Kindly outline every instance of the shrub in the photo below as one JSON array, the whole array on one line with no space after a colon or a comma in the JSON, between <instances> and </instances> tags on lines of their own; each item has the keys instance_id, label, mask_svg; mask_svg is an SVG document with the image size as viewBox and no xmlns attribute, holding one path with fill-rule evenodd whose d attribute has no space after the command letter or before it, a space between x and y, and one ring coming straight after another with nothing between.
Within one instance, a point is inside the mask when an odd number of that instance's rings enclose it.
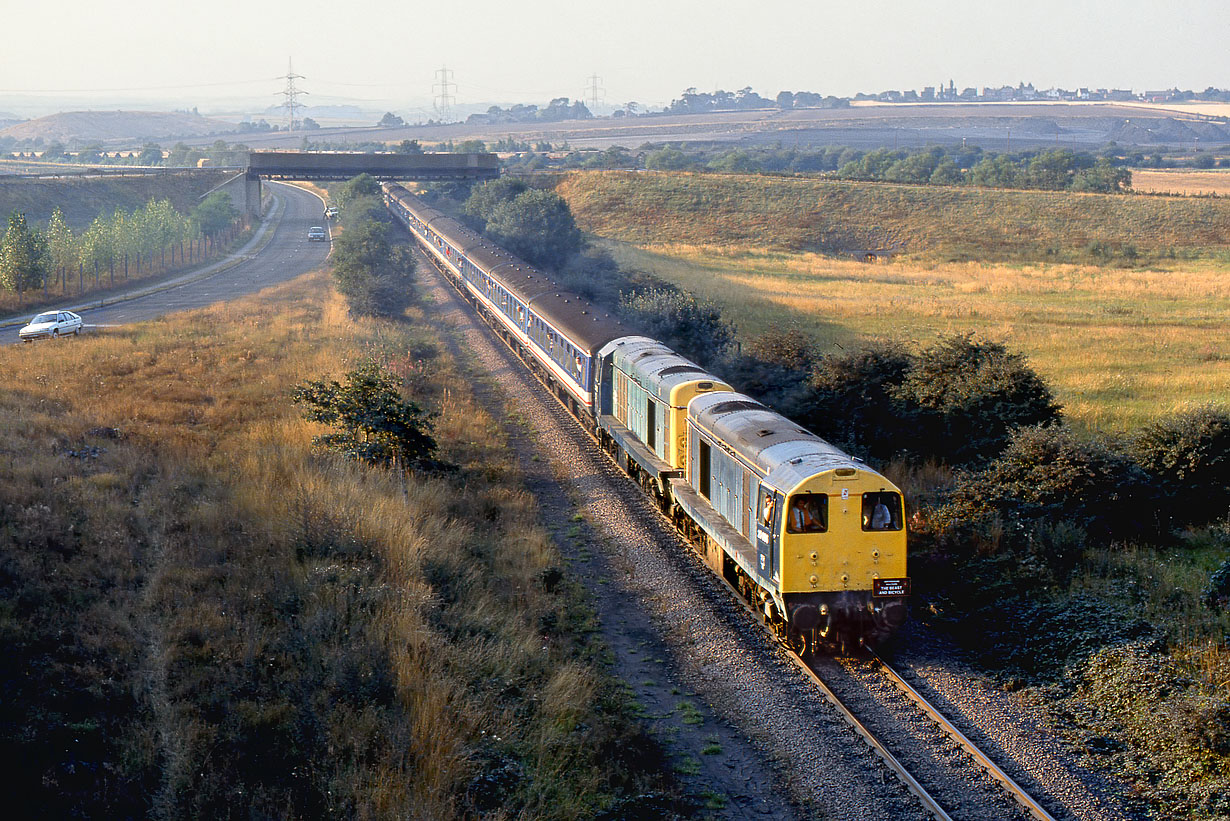
<instances>
[{"instance_id":1,"label":"shrub","mask_svg":"<svg viewBox=\"0 0 1230 821\"><path fill-rule=\"evenodd\" d=\"M333 197L340 209L344 212L354 200L363 197L373 197L380 198L382 194L381 184L373 177L365 173L353 178L340 186Z\"/></svg>"},{"instance_id":2,"label":"shrub","mask_svg":"<svg viewBox=\"0 0 1230 821\"><path fill-rule=\"evenodd\" d=\"M479 231L484 231L487 223L496 207L515 198L529 189L528 185L518 177L507 176L486 182L474 188L465 202L462 211L468 222Z\"/></svg>"},{"instance_id":3,"label":"shrub","mask_svg":"<svg viewBox=\"0 0 1230 821\"><path fill-rule=\"evenodd\" d=\"M309 420L340 427L340 432L314 437L315 444L359 461L404 469L432 465L437 443L430 434L432 413L425 412L413 401L402 399L397 379L375 363L370 362L346 375L347 383L310 381L295 387L292 402L307 405L303 415Z\"/></svg>"},{"instance_id":4,"label":"shrub","mask_svg":"<svg viewBox=\"0 0 1230 821\"><path fill-rule=\"evenodd\" d=\"M632 292L621 300L620 310L628 321L647 335L662 341L680 354L707 366L717 361L734 341L735 327L724 319L717 304L669 287L650 287Z\"/></svg>"},{"instance_id":5,"label":"shrub","mask_svg":"<svg viewBox=\"0 0 1230 821\"><path fill-rule=\"evenodd\" d=\"M1041 549L1058 538L1065 546L1060 563L1067 565L1071 560L1067 554L1078 545L1071 532L1061 534L1054 529L1061 525L1078 528L1099 539L1136 537L1153 531L1154 510L1148 477L1132 459L1100 442L1079 440L1067 427L1023 427L1013 433L1005 450L982 469L960 474L949 502L937 511L935 522L941 529L981 532L992 522L1001 521L1008 547Z\"/></svg>"},{"instance_id":6,"label":"shrub","mask_svg":"<svg viewBox=\"0 0 1230 821\"><path fill-rule=\"evenodd\" d=\"M486 231L494 240L515 254L535 265L553 268L560 266L582 248L582 237L567 203L555 192L536 190L526 190L513 198L495 205L487 220Z\"/></svg>"},{"instance_id":7,"label":"shrub","mask_svg":"<svg viewBox=\"0 0 1230 821\"><path fill-rule=\"evenodd\" d=\"M338 290L346 299L352 316L398 316L414 298L413 281L416 260L410 249L404 246L393 246L388 240L388 224L367 220L362 222L349 224L344 232L334 241L333 252L330 258L333 277Z\"/></svg>"},{"instance_id":8,"label":"shrub","mask_svg":"<svg viewBox=\"0 0 1230 821\"><path fill-rule=\"evenodd\" d=\"M795 328L770 331L749 341L740 353L730 357L721 366L721 371L735 386L786 416L802 419L810 406L808 377L816 357L812 338Z\"/></svg>"},{"instance_id":9,"label":"shrub","mask_svg":"<svg viewBox=\"0 0 1230 821\"><path fill-rule=\"evenodd\" d=\"M1181 663L1144 642L1108 646L1093 656L1083 670L1080 696L1102 734L1129 744L1132 753L1121 757L1121 764L1168 817L1223 818L1230 812L1230 797L1220 756L1230 750L1230 705L1222 693L1204 693Z\"/></svg>"},{"instance_id":10,"label":"shrub","mask_svg":"<svg viewBox=\"0 0 1230 821\"><path fill-rule=\"evenodd\" d=\"M823 357L816 361L809 378L808 408L802 421L811 429L857 453L863 453L879 459L888 459L905 447L908 424L904 421L905 413L894 393L914 363L913 354L901 343L882 342L868 345L858 350Z\"/></svg>"},{"instance_id":11,"label":"shrub","mask_svg":"<svg viewBox=\"0 0 1230 821\"><path fill-rule=\"evenodd\" d=\"M1225 518L1230 514L1230 410L1210 406L1196 409L1156 421L1141 430L1131 445L1137 462L1154 478L1155 484L1166 500L1165 510L1172 524L1179 526L1203 524Z\"/></svg>"},{"instance_id":12,"label":"shrub","mask_svg":"<svg viewBox=\"0 0 1230 821\"><path fill-rule=\"evenodd\" d=\"M913 450L916 454L936 456L959 465L987 459L1002 450L1013 429L1023 426L1051 424L1058 421L1060 409L1048 387L1019 354L1010 353L1001 343L975 340L972 334L948 336L919 353L892 396L908 414L907 422L914 435Z\"/></svg>"}]
</instances>

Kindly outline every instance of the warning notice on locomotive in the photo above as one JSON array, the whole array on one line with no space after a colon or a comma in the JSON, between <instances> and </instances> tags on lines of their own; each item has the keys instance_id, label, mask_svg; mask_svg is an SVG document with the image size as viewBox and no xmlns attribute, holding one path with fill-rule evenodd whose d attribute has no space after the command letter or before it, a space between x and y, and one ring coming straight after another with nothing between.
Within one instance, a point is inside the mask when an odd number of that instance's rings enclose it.
<instances>
[{"instance_id":1,"label":"warning notice on locomotive","mask_svg":"<svg viewBox=\"0 0 1230 821\"><path fill-rule=\"evenodd\" d=\"M896 578L892 579L873 579L873 596L878 597L903 596L909 595L910 583L910 578Z\"/></svg>"}]
</instances>

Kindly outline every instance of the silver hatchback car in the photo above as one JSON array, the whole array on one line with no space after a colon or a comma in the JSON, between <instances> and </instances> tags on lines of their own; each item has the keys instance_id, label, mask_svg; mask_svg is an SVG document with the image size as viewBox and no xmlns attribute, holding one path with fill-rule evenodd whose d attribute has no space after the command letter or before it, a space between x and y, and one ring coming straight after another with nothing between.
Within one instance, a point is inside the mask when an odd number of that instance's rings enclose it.
<instances>
[{"instance_id":1,"label":"silver hatchback car","mask_svg":"<svg viewBox=\"0 0 1230 821\"><path fill-rule=\"evenodd\" d=\"M19 338L23 341L28 342L42 338L53 338L69 334L80 335L84 323L80 316L70 311L49 311L37 315L24 327L19 332Z\"/></svg>"}]
</instances>

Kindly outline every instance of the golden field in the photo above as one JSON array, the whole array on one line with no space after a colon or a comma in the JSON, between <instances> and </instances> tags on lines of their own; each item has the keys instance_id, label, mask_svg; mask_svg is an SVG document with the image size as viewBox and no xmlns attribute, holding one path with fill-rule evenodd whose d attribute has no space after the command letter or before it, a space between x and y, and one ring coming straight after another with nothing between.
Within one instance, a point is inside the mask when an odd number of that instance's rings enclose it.
<instances>
[{"instance_id":1,"label":"golden field","mask_svg":"<svg viewBox=\"0 0 1230 821\"><path fill-rule=\"evenodd\" d=\"M1087 266L1011 266L969 263L922 266L905 262L869 264L806 253L767 253L745 248L667 245L636 246L607 242L621 265L653 274L722 305L744 334L757 335L772 328L795 327L813 335L823 353L850 348L869 338L896 338L928 343L940 334L972 332L1024 353L1033 367L1051 384L1070 419L1094 430L1126 431L1154 417L1196 404L1230 401L1230 275L1208 264L1185 271L1122 270Z\"/></svg>"},{"instance_id":2,"label":"golden field","mask_svg":"<svg viewBox=\"0 0 1230 821\"><path fill-rule=\"evenodd\" d=\"M1187 195L1230 195L1230 170L1206 170L1174 169L1170 170L1134 169L1132 173L1132 186L1134 190L1149 193L1161 193Z\"/></svg>"},{"instance_id":3,"label":"golden field","mask_svg":"<svg viewBox=\"0 0 1230 821\"><path fill-rule=\"evenodd\" d=\"M516 469L500 423L480 407L417 308L410 322L352 321L323 271L236 302L81 337L0 349L0 450L6 468L0 475L0 743L16 816L87 817L469 818L496 808L534 818L588 818L623 795L663 794L670 770L624 709L622 697L593 660L592 614L560 573L564 563ZM304 380L335 379L370 358L385 365L417 403L440 413L434 434L454 472L409 476L320 453L311 441L324 427L304 421L289 392Z\"/></svg>"}]
</instances>

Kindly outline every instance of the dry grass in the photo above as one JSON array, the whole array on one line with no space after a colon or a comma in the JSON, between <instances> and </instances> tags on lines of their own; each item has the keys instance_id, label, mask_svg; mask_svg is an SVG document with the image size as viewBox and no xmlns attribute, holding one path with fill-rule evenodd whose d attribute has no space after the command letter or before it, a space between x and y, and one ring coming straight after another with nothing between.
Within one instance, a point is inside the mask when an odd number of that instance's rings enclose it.
<instances>
[{"instance_id":1,"label":"dry grass","mask_svg":"<svg viewBox=\"0 0 1230 821\"><path fill-rule=\"evenodd\" d=\"M1022 352L1052 386L1070 418L1092 429L1126 431L1157 415L1205 402L1230 400L1230 336L1226 332L1226 317L1230 315L1230 277L1217 265L1196 262L1177 271L1129 270L1077 265L1027 266L963 263L924 265L908 261L872 265L807 253L768 253L745 247L656 245L645 248L607 243L622 266L653 273L688 290L719 302L744 334L757 335L775 327L796 327L811 334L825 351L848 348L872 337L904 338L928 344L937 334L974 332Z\"/></svg>"},{"instance_id":2,"label":"dry grass","mask_svg":"<svg viewBox=\"0 0 1230 821\"><path fill-rule=\"evenodd\" d=\"M1225 258L1230 247L1230 201L1219 198L1186 199L1039 191L1023 191L751 176L675 173L575 172L556 187L570 205L581 228L600 236L640 245L671 243L749 247L781 251L815 250L842 255L884 249L929 261L1093 262L1101 265L1116 259L1165 263L1173 258L1204 257Z\"/></svg>"},{"instance_id":3,"label":"dry grass","mask_svg":"<svg viewBox=\"0 0 1230 821\"><path fill-rule=\"evenodd\" d=\"M351 321L321 273L247 299L159 322L69 340L0 349L0 455L6 467L0 486L0 634L4 656L0 735L18 813L69 816L315 817L328 816L451 818L492 810L499 817L572 818L590 816L617 797L668 788L652 770L657 752L627 720L577 627L589 619L570 584L547 591L542 573L564 563L537 522L535 501L521 490L498 426L475 402L421 327ZM308 378L334 378L369 356L404 374L416 400L443 411L436 433L445 458L461 466L455 477L403 477L314 454L310 438L321 432L288 403L290 387Z\"/></svg>"},{"instance_id":4,"label":"dry grass","mask_svg":"<svg viewBox=\"0 0 1230 821\"><path fill-rule=\"evenodd\" d=\"M1162 193L1188 195L1214 194L1221 195L1230 195L1230 171L1224 170L1197 171L1193 170L1167 170L1133 169L1132 174L1132 185L1135 190L1148 193Z\"/></svg>"}]
</instances>

